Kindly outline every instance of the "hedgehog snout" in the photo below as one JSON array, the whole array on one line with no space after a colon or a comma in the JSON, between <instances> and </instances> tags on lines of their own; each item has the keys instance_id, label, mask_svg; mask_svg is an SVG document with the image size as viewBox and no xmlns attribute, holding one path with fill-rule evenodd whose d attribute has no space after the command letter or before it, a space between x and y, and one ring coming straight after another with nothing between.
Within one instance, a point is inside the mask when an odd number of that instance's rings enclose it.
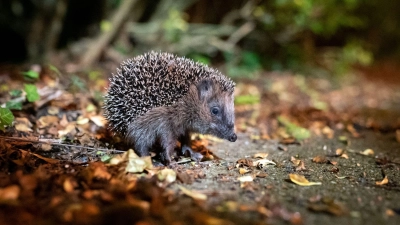
<instances>
[{"instance_id":1,"label":"hedgehog snout","mask_svg":"<svg viewBox=\"0 0 400 225\"><path fill-rule=\"evenodd\" d=\"M235 142L237 139L237 135L234 133L227 139L231 142Z\"/></svg>"}]
</instances>

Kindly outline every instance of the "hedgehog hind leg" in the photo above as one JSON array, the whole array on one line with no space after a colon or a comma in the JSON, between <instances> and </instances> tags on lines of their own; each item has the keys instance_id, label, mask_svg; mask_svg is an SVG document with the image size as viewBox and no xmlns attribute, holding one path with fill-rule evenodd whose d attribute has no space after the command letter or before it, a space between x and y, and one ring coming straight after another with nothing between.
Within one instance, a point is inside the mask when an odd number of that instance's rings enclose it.
<instances>
[{"instance_id":1,"label":"hedgehog hind leg","mask_svg":"<svg viewBox=\"0 0 400 225\"><path fill-rule=\"evenodd\" d=\"M171 155L173 152L176 146L176 138L173 137L173 135L163 135L161 138L161 145L163 149L162 150L160 153L161 160L164 165L169 165L171 162Z\"/></svg>"},{"instance_id":2,"label":"hedgehog hind leg","mask_svg":"<svg viewBox=\"0 0 400 225\"><path fill-rule=\"evenodd\" d=\"M191 137L190 133L186 133L185 135L181 136L180 140L181 144L181 148L180 153L182 156L190 156L191 159L195 161L202 161L200 160L204 157L203 156L201 153L194 151L191 147Z\"/></svg>"}]
</instances>

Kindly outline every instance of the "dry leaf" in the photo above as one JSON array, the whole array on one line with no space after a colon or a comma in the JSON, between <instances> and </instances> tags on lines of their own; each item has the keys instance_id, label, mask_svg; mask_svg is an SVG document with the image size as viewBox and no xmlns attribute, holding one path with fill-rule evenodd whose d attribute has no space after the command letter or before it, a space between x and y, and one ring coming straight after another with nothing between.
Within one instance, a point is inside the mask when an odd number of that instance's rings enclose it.
<instances>
[{"instance_id":1,"label":"dry leaf","mask_svg":"<svg viewBox=\"0 0 400 225\"><path fill-rule=\"evenodd\" d=\"M236 168L245 166L249 167L253 166L253 161L250 159L239 159L236 164Z\"/></svg>"},{"instance_id":2,"label":"dry leaf","mask_svg":"<svg viewBox=\"0 0 400 225\"><path fill-rule=\"evenodd\" d=\"M349 158L347 154L345 153L340 156L341 157L347 159Z\"/></svg>"},{"instance_id":3,"label":"dry leaf","mask_svg":"<svg viewBox=\"0 0 400 225\"><path fill-rule=\"evenodd\" d=\"M239 174L243 175L243 174L247 173L252 171L244 168L240 168L239 170Z\"/></svg>"},{"instance_id":4,"label":"dry leaf","mask_svg":"<svg viewBox=\"0 0 400 225\"><path fill-rule=\"evenodd\" d=\"M322 129L322 132L327 138L332 139L334 136L334 129L333 131L330 127L326 126Z\"/></svg>"},{"instance_id":5,"label":"dry leaf","mask_svg":"<svg viewBox=\"0 0 400 225\"><path fill-rule=\"evenodd\" d=\"M301 186L306 186L319 185L323 184L320 182L311 182L307 180L304 176L296 174L289 174L289 177L292 182Z\"/></svg>"},{"instance_id":6,"label":"dry leaf","mask_svg":"<svg viewBox=\"0 0 400 225\"><path fill-rule=\"evenodd\" d=\"M360 154L368 156L373 156L374 155L374 151L371 149L367 149L362 152L360 152Z\"/></svg>"},{"instance_id":7,"label":"dry leaf","mask_svg":"<svg viewBox=\"0 0 400 225\"><path fill-rule=\"evenodd\" d=\"M268 174L264 172L260 171L256 173L256 177L260 178L264 178L268 176Z\"/></svg>"},{"instance_id":8,"label":"dry leaf","mask_svg":"<svg viewBox=\"0 0 400 225\"><path fill-rule=\"evenodd\" d=\"M0 201L4 201L17 200L19 196L20 192L20 187L17 185L12 185L2 188L0 188Z\"/></svg>"},{"instance_id":9,"label":"dry leaf","mask_svg":"<svg viewBox=\"0 0 400 225\"><path fill-rule=\"evenodd\" d=\"M399 129L397 130L396 131L396 138L397 142L399 142L400 144L400 129Z\"/></svg>"},{"instance_id":10,"label":"dry leaf","mask_svg":"<svg viewBox=\"0 0 400 225\"><path fill-rule=\"evenodd\" d=\"M256 158L261 158L262 159L267 158L268 154L269 153L256 153L256 155L255 153L253 157Z\"/></svg>"},{"instance_id":11,"label":"dry leaf","mask_svg":"<svg viewBox=\"0 0 400 225\"><path fill-rule=\"evenodd\" d=\"M72 193L74 191L75 187L75 186L72 182L70 178L66 178L63 183L63 188L66 193Z\"/></svg>"},{"instance_id":12,"label":"dry leaf","mask_svg":"<svg viewBox=\"0 0 400 225\"><path fill-rule=\"evenodd\" d=\"M322 156L321 155L314 157L312 160L312 162L319 163L326 163L328 161L325 156Z\"/></svg>"},{"instance_id":13,"label":"dry leaf","mask_svg":"<svg viewBox=\"0 0 400 225\"><path fill-rule=\"evenodd\" d=\"M305 165L303 161L301 159L300 162L298 166L297 166L295 170L298 171L303 171L307 170L305 167Z\"/></svg>"},{"instance_id":14,"label":"dry leaf","mask_svg":"<svg viewBox=\"0 0 400 225\"><path fill-rule=\"evenodd\" d=\"M47 116L43 116L39 118L38 123L38 128L43 128L49 126L53 124L58 124L59 120L60 119L56 116L49 115Z\"/></svg>"},{"instance_id":15,"label":"dry leaf","mask_svg":"<svg viewBox=\"0 0 400 225\"><path fill-rule=\"evenodd\" d=\"M344 150L340 148L338 148L337 150L336 148L335 155L337 156L341 156L344 152Z\"/></svg>"},{"instance_id":16,"label":"dry leaf","mask_svg":"<svg viewBox=\"0 0 400 225\"><path fill-rule=\"evenodd\" d=\"M68 122L66 114L63 114L62 118L59 123L62 127L66 127L67 126L69 122Z\"/></svg>"},{"instance_id":17,"label":"dry leaf","mask_svg":"<svg viewBox=\"0 0 400 225\"><path fill-rule=\"evenodd\" d=\"M158 180L163 181L164 181L168 184L174 182L176 179L177 175L175 171L171 169L165 168L167 169L163 169L157 173Z\"/></svg>"},{"instance_id":18,"label":"dry leaf","mask_svg":"<svg viewBox=\"0 0 400 225\"><path fill-rule=\"evenodd\" d=\"M142 157L137 156L131 148L129 151L128 149L128 161L127 165L125 169L125 172L138 173L142 172L146 169L152 169L153 167L152 163L151 158L150 156Z\"/></svg>"},{"instance_id":19,"label":"dry leaf","mask_svg":"<svg viewBox=\"0 0 400 225\"><path fill-rule=\"evenodd\" d=\"M86 118L82 116L79 116L77 119L76 123L79 125L83 125L88 123L89 122L89 118Z\"/></svg>"},{"instance_id":20,"label":"dry leaf","mask_svg":"<svg viewBox=\"0 0 400 225\"><path fill-rule=\"evenodd\" d=\"M266 159L261 159L259 160L258 160L254 162L253 161L253 166L255 166L259 168L263 168L267 165L276 165L276 163L270 160Z\"/></svg>"},{"instance_id":21,"label":"dry leaf","mask_svg":"<svg viewBox=\"0 0 400 225\"><path fill-rule=\"evenodd\" d=\"M382 185L388 184L389 181L386 175L382 181L377 181L376 184L377 185L381 186Z\"/></svg>"},{"instance_id":22,"label":"dry leaf","mask_svg":"<svg viewBox=\"0 0 400 225\"><path fill-rule=\"evenodd\" d=\"M23 132L31 132L33 131L27 124L23 123L16 123L18 124L14 124L16 125L14 126L16 130Z\"/></svg>"},{"instance_id":23,"label":"dry leaf","mask_svg":"<svg viewBox=\"0 0 400 225\"><path fill-rule=\"evenodd\" d=\"M100 115L96 115L98 116L92 116L91 115L90 120L98 126L100 127L104 127L105 126L107 122L105 118L102 116Z\"/></svg>"},{"instance_id":24,"label":"dry leaf","mask_svg":"<svg viewBox=\"0 0 400 225\"><path fill-rule=\"evenodd\" d=\"M291 156L291 157L290 161L296 166L298 166L301 162L301 160L294 158L296 157Z\"/></svg>"},{"instance_id":25,"label":"dry leaf","mask_svg":"<svg viewBox=\"0 0 400 225\"><path fill-rule=\"evenodd\" d=\"M188 189L182 186L178 185L179 189L186 195L196 200L206 200L207 198L208 197L204 194L194 191Z\"/></svg>"},{"instance_id":26,"label":"dry leaf","mask_svg":"<svg viewBox=\"0 0 400 225\"><path fill-rule=\"evenodd\" d=\"M247 176L243 176L236 178L241 182L252 182L253 181L253 177L250 175L245 175Z\"/></svg>"}]
</instances>

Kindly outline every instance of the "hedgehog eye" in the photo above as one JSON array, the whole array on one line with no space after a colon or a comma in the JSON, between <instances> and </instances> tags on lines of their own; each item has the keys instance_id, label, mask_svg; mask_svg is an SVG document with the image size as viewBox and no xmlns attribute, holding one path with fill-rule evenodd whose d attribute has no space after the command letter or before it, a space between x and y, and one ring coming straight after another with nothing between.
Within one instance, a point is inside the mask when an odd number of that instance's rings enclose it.
<instances>
[{"instance_id":1,"label":"hedgehog eye","mask_svg":"<svg viewBox=\"0 0 400 225\"><path fill-rule=\"evenodd\" d=\"M218 107L213 107L212 109L211 107L211 112L213 115L217 115L219 112L219 111Z\"/></svg>"}]
</instances>

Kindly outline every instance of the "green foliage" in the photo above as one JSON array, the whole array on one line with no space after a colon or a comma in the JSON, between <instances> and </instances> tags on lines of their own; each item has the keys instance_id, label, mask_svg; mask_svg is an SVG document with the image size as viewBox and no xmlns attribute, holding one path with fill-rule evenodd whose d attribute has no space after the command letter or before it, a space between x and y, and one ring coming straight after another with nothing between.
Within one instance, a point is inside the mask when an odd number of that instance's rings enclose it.
<instances>
[{"instance_id":1,"label":"green foliage","mask_svg":"<svg viewBox=\"0 0 400 225\"><path fill-rule=\"evenodd\" d=\"M258 95L240 95L235 97L235 104L238 105L239 105L256 104L260 102L260 96Z\"/></svg>"},{"instance_id":2,"label":"green foliage","mask_svg":"<svg viewBox=\"0 0 400 225\"><path fill-rule=\"evenodd\" d=\"M0 108L0 130L4 131L6 126L11 126L14 119L14 117L10 109L4 108Z\"/></svg>"},{"instance_id":3,"label":"green foliage","mask_svg":"<svg viewBox=\"0 0 400 225\"><path fill-rule=\"evenodd\" d=\"M30 70L26 72L23 72L21 73L25 76L23 77L29 80L35 80L39 78L39 73L35 71L31 70Z\"/></svg>"},{"instance_id":4,"label":"green foliage","mask_svg":"<svg viewBox=\"0 0 400 225\"><path fill-rule=\"evenodd\" d=\"M11 97L20 97L22 94L22 90L20 90L14 89L16 90L11 90L9 93Z\"/></svg>"},{"instance_id":5,"label":"green foliage","mask_svg":"<svg viewBox=\"0 0 400 225\"><path fill-rule=\"evenodd\" d=\"M224 52L224 56L227 63L226 64L226 70L228 75L232 77L240 77L253 78L257 77L258 73L262 67L261 65L261 61L260 57L257 53L248 51L244 51L240 53L242 54L237 55L231 52Z\"/></svg>"},{"instance_id":6,"label":"green foliage","mask_svg":"<svg viewBox=\"0 0 400 225\"><path fill-rule=\"evenodd\" d=\"M182 13L174 9L173 9L169 11L169 15L167 20L163 23L164 35L165 39L173 43L175 42L179 42L179 41L181 37L181 33L185 32L188 28L188 24L187 23L183 18L183 17Z\"/></svg>"},{"instance_id":7,"label":"green foliage","mask_svg":"<svg viewBox=\"0 0 400 225\"><path fill-rule=\"evenodd\" d=\"M48 65L50 70L54 72L54 73L60 77L62 76L62 75L58 68L53 65L50 64Z\"/></svg>"},{"instance_id":8,"label":"green foliage","mask_svg":"<svg viewBox=\"0 0 400 225\"><path fill-rule=\"evenodd\" d=\"M39 94L38 94L36 86L32 84L24 84L24 89L26 93L26 97L29 102L33 102L39 100L40 98Z\"/></svg>"},{"instance_id":9,"label":"green foliage","mask_svg":"<svg viewBox=\"0 0 400 225\"><path fill-rule=\"evenodd\" d=\"M309 138L311 135L310 131L302 127L300 127L295 124L291 122L286 118L282 116L279 116L278 119L279 122L285 126L287 132L292 136L298 140L303 140Z\"/></svg>"},{"instance_id":10,"label":"green foliage","mask_svg":"<svg viewBox=\"0 0 400 225\"><path fill-rule=\"evenodd\" d=\"M17 100L11 100L7 102L6 103L6 108L7 108L11 110L22 110L22 102Z\"/></svg>"}]
</instances>

